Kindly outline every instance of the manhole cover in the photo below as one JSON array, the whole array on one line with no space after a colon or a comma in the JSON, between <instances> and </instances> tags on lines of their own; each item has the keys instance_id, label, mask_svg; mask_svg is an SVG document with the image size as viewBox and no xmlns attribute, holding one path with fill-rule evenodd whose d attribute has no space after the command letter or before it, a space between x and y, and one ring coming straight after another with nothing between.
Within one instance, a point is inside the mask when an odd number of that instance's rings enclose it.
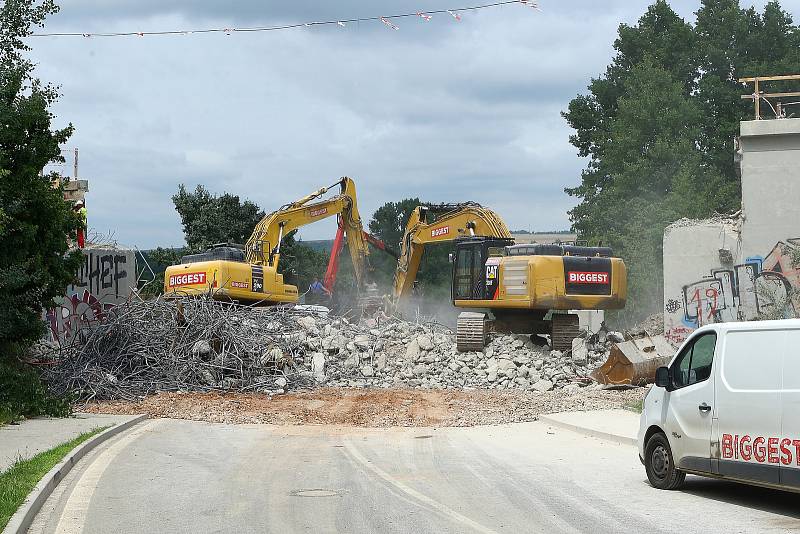
<instances>
[{"instance_id":1,"label":"manhole cover","mask_svg":"<svg viewBox=\"0 0 800 534\"><path fill-rule=\"evenodd\" d=\"M344 493L340 490L322 489L304 489L300 490L295 490L289 493L290 496L305 497L329 497L338 496Z\"/></svg>"},{"instance_id":2,"label":"manhole cover","mask_svg":"<svg viewBox=\"0 0 800 534\"><path fill-rule=\"evenodd\" d=\"M434 437L431 435L418 435L420 436L415 436L414 440L415 439L426 439Z\"/></svg>"}]
</instances>

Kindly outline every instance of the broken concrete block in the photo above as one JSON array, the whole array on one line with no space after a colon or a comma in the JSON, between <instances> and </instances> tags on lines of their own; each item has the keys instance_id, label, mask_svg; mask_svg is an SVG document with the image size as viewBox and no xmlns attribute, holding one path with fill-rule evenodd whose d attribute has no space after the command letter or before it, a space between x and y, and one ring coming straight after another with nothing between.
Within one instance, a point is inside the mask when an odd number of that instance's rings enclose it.
<instances>
[{"instance_id":1,"label":"broken concrete block","mask_svg":"<svg viewBox=\"0 0 800 534\"><path fill-rule=\"evenodd\" d=\"M212 348L209 342L205 340L199 340L192 345L191 353L194 355L203 356L207 356L212 352Z\"/></svg>"},{"instance_id":2,"label":"broken concrete block","mask_svg":"<svg viewBox=\"0 0 800 534\"><path fill-rule=\"evenodd\" d=\"M582 365L586 364L588 357L588 349L585 338L576 338L572 340L572 361L577 364Z\"/></svg>"},{"instance_id":3,"label":"broken concrete block","mask_svg":"<svg viewBox=\"0 0 800 534\"><path fill-rule=\"evenodd\" d=\"M607 339L615 343L621 343L625 341L623 334L619 332L613 331L607 333Z\"/></svg>"},{"instance_id":4,"label":"broken concrete block","mask_svg":"<svg viewBox=\"0 0 800 534\"><path fill-rule=\"evenodd\" d=\"M415 361L419 355L420 351L420 347L416 338L407 345L406 350L406 359L409 361Z\"/></svg>"},{"instance_id":5,"label":"broken concrete block","mask_svg":"<svg viewBox=\"0 0 800 534\"><path fill-rule=\"evenodd\" d=\"M354 341L355 346L364 351L368 350L372 346L372 342L370 336L362 334L355 336Z\"/></svg>"},{"instance_id":6,"label":"broken concrete block","mask_svg":"<svg viewBox=\"0 0 800 534\"><path fill-rule=\"evenodd\" d=\"M320 353L314 353L312 356L312 369L314 380L318 382L323 382L325 379L325 358L324 354Z\"/></svg>"},{"instance_id":7,"label":"broken concrete block","mask_svg":"<svg viewBox=\"0 0 800 534\"><path fill-rule=\"evenodd\" d=\"M417 344L420 349L428 351L433 349L434 346L429 336L422 335L416 338Z\"/></svg>"},{"instance_id":8,"label":"broken concrete block","mask_svg":"<svg viewBox=\"0 0 800 534\"><path fill-rule=\"evenodd\" d=\"M302 327L306 330L309 331L317 330L316 321L314 317L308 316L304 316L297 318L296 322Z\"/></svg>"}]
</instances>

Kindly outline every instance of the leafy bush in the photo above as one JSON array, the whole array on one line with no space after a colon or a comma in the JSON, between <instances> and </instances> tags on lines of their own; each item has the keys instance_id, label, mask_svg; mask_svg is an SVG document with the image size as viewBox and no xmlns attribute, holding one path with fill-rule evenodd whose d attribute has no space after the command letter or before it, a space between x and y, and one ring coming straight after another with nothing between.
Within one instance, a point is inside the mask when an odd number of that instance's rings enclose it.
<instances>
[{"instance_id":1,"label":"leafy bush","mask_svg":"<svg viewBox=\"0 0 800 534\"><path fill-rule=\"evenodd\" d=\"M70 400L52 396L33 368L25 364L19 363L8 357L2 357L0 361L0 425L21 419L21 415L27 418L39 416L63 417L70 414Z\"/></svg>"}]
</instances>

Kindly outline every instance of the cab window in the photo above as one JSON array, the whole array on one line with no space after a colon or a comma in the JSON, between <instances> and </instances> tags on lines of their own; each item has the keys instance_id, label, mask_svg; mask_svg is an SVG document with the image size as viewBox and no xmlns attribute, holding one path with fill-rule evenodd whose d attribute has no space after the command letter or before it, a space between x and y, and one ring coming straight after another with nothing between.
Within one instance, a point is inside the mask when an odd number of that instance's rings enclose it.
<instances>
[{"instance_id":1,"label":"cab window","mask_svg":"<svg viewBox=\"0 0 800 534\"><path fill-rule=\"evenodd\" d=\"M711 374L714 352L716 341L716 334L712 333L707 333L696 338L688 345L683 350L676 361L672 369L674 387L680 388L707 380Z\"/></svg>"}]
</instances>

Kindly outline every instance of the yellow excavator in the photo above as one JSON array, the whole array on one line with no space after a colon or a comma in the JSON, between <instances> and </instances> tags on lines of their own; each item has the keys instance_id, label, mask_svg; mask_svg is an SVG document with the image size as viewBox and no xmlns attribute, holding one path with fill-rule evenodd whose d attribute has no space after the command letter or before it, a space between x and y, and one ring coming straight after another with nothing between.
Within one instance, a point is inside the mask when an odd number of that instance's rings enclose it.
<instances>
[{"instance_id":1,"label":"yellow excavator","mask_svg":"<svg viewBox=\"0 0 800 534\"><path fill-rule=\"evenodd\" d=\"M360 287L364 285L368 264L369 247L357 206L355 185L352 179L345 177L329 187L322 188L263 217L254 230L243 249L225 245L215 246L205 252L183 257L180 264L167 267L164 277L164 289L167 296L211 295L214 299L264 304L294 303L298 301L299 295L297 286L284 283L283 275L278 272L283 237L303 226L334 216L338 216L340 231L346 235L348 247L353 263L356 282ZM337 185L340 189L338 194L326 199L320 198Z\"/></svg>"},{"instance_id":2,"label":"yellow excavator","mask_svg":"<svg viewBox=\"0 0 800 534\"><path fill-rule=\"evenodd\" d=\"M584 247L569 245L516 245L506 225L496 213L476 203L470 203L417 207L409 218L402 241L394 283L394 297L398 303L411 294L425 246L432 243L453 242L451 299L454 306L471 310L460 313L457 322L457 347L459 351L478 351L484 349L489 331L525 334L550 334L552 348L559 350L571 349L572 341L579 333L578 315L567 312L574 310L620 309L625 305L627 293L626 268L622 259L613 257L609 247Z\"/></svg>"}]
</instances>

